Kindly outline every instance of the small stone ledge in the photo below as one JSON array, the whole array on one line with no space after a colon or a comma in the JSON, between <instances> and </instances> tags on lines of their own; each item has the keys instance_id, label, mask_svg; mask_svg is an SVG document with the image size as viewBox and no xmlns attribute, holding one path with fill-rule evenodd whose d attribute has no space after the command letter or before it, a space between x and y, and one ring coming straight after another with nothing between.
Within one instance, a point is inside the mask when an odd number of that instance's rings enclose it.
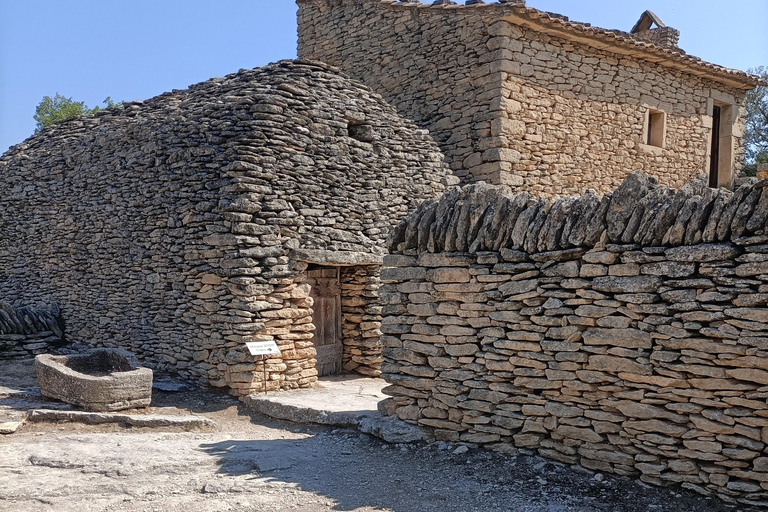
<instances>
[{"instance_id":1,"label":"small stone ledge","mask_svg":"<svg viewBox=\"0 0 768 512\"><path fill-rule=\"evenodd\" d=\"M299 423L310 423L348 427L356 427L360 420L379 413L369 410L345 411L334 411L280 402L260 395L250 395L241 399L248 409L273 418Z\"/></svg>"},{"instance_id":2,"label":"small stone ledge","mask_svg":"<svg viewBox=\"0 0 768 512\"><path fill-rule=\"evenodd\" d=\"M383 260L383 256L371 253L343 251L337 251L314 249L294 249L289 252L289 256L292 260L318 264L345 266L366 265L381 265Z\"/></svg>"},{"instance_id":3,"label":"small stone ledge","mask_svg":"<svg viewBox=\"0 0 768 512\"><path fill-rule=\"evenodd\" d=\"M242 399L248 409L273 418L299 423L311 423L355 428L361 432L373 435L389 443L408 443L420 441L425 437L420 428L395 417L384 417L377 411L366 410L334 411L319 409L293 404L282 403L257 395L250 395Z\"/></svg>"},{"instance_id":4,"label":"small stone ledge","mask_svg":"<svg viewBox=\"0 0 768 512\"><path fill-rule=\"evenodd\" d=\"M424 439L424 431L419 427L406 422L381 410L381 402L386 396L380 392L385 383L380 379L338 376L324 379L316 388L274 393L266 395L251 395L239 398L249 410L278 419L299 423L312 423L352 428L376 436L388 443L405 443L418 441Z\"/></svg>"},{"instance_id":5,"label":"small stone ledge","mask_svg":"<svg viewBox=\"0 0 768 512\"><path fill-rule=\"evenodd\" d=\"M100 413L77 411L68 411L44 409L38 409L30 412L27 420L31 422L75 422L87 424L103 424L112 423L129 425L135 427L157 428L164 427L178 427L186 429L209 429L213 430L217 427L215 422L207 418L199 416L144 415L123 414L115 413Z\"/></svg>"}]
</instances>

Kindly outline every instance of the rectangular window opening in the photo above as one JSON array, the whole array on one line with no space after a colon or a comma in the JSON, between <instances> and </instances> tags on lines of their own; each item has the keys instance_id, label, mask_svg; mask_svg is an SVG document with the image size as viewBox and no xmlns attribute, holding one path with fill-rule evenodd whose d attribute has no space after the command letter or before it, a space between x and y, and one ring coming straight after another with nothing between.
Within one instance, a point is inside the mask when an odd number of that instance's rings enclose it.
<instances>
[{"instance_id":1,"label":"rectangular window opening","mask_svg":"<svg viewBox=\"0 0 768 512\"><path fill-rule=\"evenodd\" d=\"M660 111L650 110L649 108L648 112L646 144L651 146L664 147L665 117L665 113Z\"/></svg>"}]
</instances>

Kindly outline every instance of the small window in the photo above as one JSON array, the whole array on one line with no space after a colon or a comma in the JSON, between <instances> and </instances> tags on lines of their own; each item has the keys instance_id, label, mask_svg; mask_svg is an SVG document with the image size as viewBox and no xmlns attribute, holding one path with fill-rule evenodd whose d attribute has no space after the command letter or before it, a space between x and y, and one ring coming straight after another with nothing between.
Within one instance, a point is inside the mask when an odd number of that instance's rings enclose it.
<instances>
[{"instance_id":1,"label":"small window","mask_svg":"<svg viewBox=\"0 0 768 512\"><path fill-rule=\"evenodd\" d=\"M666 115L664 112L649 109L647 115L645 144L658 147L664 147L664 142Z\"/></svg>"},{"instance_id":2,"label":"small window","mask_svg":"<svg viewBox=\"0 0 768 512\"><path fill-rule=\"evenodd\" d=\"M372 143L376 139L374 130L372 125L363 123L356 123L350 122L348 125L348 136L362 142Z\"/></svg>"}]
</instances>

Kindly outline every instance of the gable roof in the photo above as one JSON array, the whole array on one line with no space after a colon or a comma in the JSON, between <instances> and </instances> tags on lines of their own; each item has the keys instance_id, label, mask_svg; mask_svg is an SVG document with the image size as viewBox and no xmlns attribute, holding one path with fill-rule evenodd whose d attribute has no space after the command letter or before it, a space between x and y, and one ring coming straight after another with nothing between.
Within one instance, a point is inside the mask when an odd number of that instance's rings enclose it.
<instances>
[{"instance_id":1,"label":"gable roof","mask_svg":"<svg viewBox=\"0 0 768 512\"><path fill-rule=\"evenodd\" d=\"M583 44L594 48L653 63L664 68L675 69L739 89L748 90L760 85L766 85L760 78L742 71L707 62L676 47L666 47L636 36L629 32L594 27L588 23L570 21L568 17L527 7L524 0L500 0L500 3L487 4L480 0L472 0L461 6L450 0L440 0L430 5L411 0L372 0L402 8L440 10L496 9L502 19L514 24L556 37ZM650 11L645 11L638 22L632 30L655 23L661 28L665 28L658 17ZM313 0L298 0L299 3Z\"/></svg>"},{"instance_id":2,"label":"gable roof","mask_svg":"<svg viewBox=\"0 0 768 512\"><path fill-rule=\"evenodd\" d=\"M557 16L522 5L512 7L512 14L503 18L508 21L547 34L587 45L599 49L644 60L667 68L676 69L733 87L748 90L765 83L758 77L739 70L731 69L705 61L697 57L689 55L681 49L666 47L636 37L630 33L594 27L587 23L574 22L565 17ZM651 20L655 22L659 18L647 10L634 28Z\"/></svg>"}]
</instances>

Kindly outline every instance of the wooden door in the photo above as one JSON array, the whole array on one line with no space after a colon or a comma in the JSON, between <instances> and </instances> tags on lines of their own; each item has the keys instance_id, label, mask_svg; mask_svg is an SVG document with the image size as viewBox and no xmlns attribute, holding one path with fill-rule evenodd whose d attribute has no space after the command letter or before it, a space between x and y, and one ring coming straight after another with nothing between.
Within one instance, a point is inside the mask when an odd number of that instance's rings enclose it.
<instances>
[{"instance_id":1,"label":"wooden door","mask_svg":"<svg viewBox=\"0 0 768 512\"><path fill-rule=\"evenodd\" d=\"M342 354L343 350L341 324L341 305L339 275L338 266L312 269L307 271L308 281L311 286L311 296L314 300L313 312L313 323L315 327L313 342L317 351L316 366L319 376L341 373L342 367Z\"/></svg>"}]
</instances>

